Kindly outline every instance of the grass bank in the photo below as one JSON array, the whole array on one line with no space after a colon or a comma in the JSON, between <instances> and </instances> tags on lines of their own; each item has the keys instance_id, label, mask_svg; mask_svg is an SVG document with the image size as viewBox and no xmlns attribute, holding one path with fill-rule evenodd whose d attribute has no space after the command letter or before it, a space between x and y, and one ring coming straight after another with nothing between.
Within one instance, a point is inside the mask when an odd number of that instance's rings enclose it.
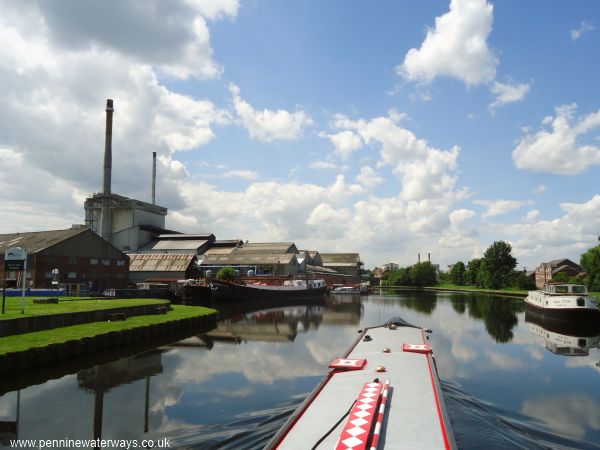
<instances>
[{"instance_id":1,"label":"grass bank","mask_svg":"<svg viewBox=\"0 0 600 450\"><path fill-rule=\"evenodd\" d=\"M21 352L36 348L42 348L54 344L61 344L86 338L91 338L109 333L162 324L169 322L200 317L217 313L212 309L208 308L176 305L172 305L172 310L163 315L141 316L131 317L124 321L112 322L97 322L17 335L0 338L0 355L16 352ZM114 305L118 300L104 301L100 301ZM58 306L56 305L40 305L44 306ZM124 303L132 300L123 300Z\"/></svg>"},{"instance_id":2,"label":"grass bank","mask_svg":"<svg viewBox=\"0 0 600 450\"><path fill-rule=\"evenodd\" d=\"M92 311L110 309L124 307L129 307L147 305L158 305L168 303L168 301L163 299L88 299L59 297L59 304L39 304L33 303L33 299L38 297L25 297L25 314L21 314L21 297L6 297L5 314L0 314L0 320L6 320L27 317Z\"/></svg>"}]
</instances>

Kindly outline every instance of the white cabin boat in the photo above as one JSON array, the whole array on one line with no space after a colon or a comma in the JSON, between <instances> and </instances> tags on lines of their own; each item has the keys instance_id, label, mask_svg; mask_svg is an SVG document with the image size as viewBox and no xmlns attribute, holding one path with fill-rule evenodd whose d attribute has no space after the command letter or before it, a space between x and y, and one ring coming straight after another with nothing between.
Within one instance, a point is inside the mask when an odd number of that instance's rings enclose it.
<instances>
[{"instance_id":1,"label":"white cabin boat","mask_svg":"<svg viewBox=\"0 0 600 450\"><path fill-rule=\"evenodd\" d=\"M549 320L583 320L590 319L595 321L600 320L600 312L596 298L588 294L586 286L578 284L564 283L549 283L545 285L543 290L530 291L525 300L526 307L528 311Z\"/></svg>"},{"instance_id":2,"label":"white cabin boat","mask_svg":"<svg viewBox=\"0 0 600 450\"><path fill-rule=\"evenodd\" d=\"M434 358L424 330L408 323L399 318L395 318L384 325L363 330L350 350L343 357L335 359L330 365L331 370L268 444L264 450L305 450L309 449L364 450L374 449L399 450L409 449L414 450L455 449L456 445L440 387Z\"/></svg>"}]
</instances>

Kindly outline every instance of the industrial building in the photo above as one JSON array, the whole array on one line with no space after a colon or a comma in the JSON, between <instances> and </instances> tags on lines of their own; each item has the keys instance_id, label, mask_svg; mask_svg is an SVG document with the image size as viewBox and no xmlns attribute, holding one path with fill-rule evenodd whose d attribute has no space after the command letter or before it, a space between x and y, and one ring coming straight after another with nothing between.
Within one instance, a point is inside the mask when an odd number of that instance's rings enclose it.
<instances>
[{"instance_id":1,"label":"industrial building","mask_svg":"<svg viewBox=\"0 0 600 450\"><path fill-rule=\"evenodd\" d=\"M156 238L159 234L176 233L165 229L165 220L167 213L167 208L155 204L156 168L156 151L153 154L152 191L152 203L131 199L111 192L112 161L113 100L108 99L106 106L106 118L103 181L103 192L94 194L85 200L85 223L90 229L122 251L136 251Z\"/></svg>"},{"instance_id":2,"label":"industrial building","mask_svg":"<svg viewBox=\"0 0 600 450\"><path fill-rule=\"evenodd\" d=\"M332 269L341 274L347 276L349 281L353 284L360 283L360 271L363 264L360 260L360 255L357 253L321 253L322 264L324 268Z\"/></svg>"},{"instance_id":3,"label":"industrial building","mask_svg":"<svg viewBox=\"0 0 600 450\"><path fill-rule=\"evenodd\" d=\"M127 255L87 228L77 226L71 229L7 234L0 235L0 277L4 278L4 255L7 248L20 247L27 251L27 286L38 288L52 288L52 269L58 269L58 282L75 294L90 291L101 291L108 288L123 288L128 286L129 260ZM6 275L7 287L21 286L21 271L8 271Z\"/></svg>"},{"instance_id":4,"label":"industrial building","mask_svg":"<svg viewBox=\"0 0 600 450\"><path fill-rule=\"evenodd\" d=\"M247 242L225 254L219 253L208 253L200 262L200 266L203 271L210 270L214 273L223 267L232 267L240 271L240 274L247 275L249 272L256 275L294 276L302 272L300 263L298 261L299 252L293 242L271 243L249 243Z\"/></svg>"}]
</instances>

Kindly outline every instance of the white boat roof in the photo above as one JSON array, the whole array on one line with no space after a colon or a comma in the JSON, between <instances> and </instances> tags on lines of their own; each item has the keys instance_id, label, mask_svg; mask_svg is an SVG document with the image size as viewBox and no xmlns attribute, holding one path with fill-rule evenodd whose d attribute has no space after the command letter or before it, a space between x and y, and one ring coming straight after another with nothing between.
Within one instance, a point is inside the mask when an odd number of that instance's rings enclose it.
<instances>
[{"instance_id":1,"label":"white boat roof","mask_svg":"<svg viewBox=\"0 0 600 450\"><path fill-rule=\"evenodd\" d=\"M382 382L389 380L390 386L387 404L378 448L389 450L412 449L410 450L456 448L449 422L444 415L444 402L431 356L421 353L403 352L403 344L427 344L422 328L400 327L394 330L384 327L376 327L366 331L373 340L366 342L362 339L345 358L350 359L367 359L367 364L363 369L335 373L276 448L280 450L305 450L312 447L343 415L358 396L364 383L371 382L377 378ZM349 418L345 418L317 448L334 450ZM379 366L384 366L387 372L379 373L375 370ZM389 348L392 352L384 353L383 348Z\"/></svg>"}]
</instances>

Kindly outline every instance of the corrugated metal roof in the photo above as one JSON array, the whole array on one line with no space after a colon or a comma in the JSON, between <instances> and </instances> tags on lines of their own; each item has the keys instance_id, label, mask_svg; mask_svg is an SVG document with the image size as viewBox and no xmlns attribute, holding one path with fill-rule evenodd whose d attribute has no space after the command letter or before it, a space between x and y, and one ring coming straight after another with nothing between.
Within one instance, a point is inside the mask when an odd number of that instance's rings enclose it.
<instances>
[{"instance_id":1,"label":"corrugated metal roof","mask_svg":"<svg viewBox=\"0 0 600 450\"><path fill-rule=\"evenodd\" d=\"M147 272L151 271L162 272L184 272L188 269L190 265L195 259L195 254L157 253L130 253L130 272Z\"/></svg>"},{"instance_id":2,"label":"corrugated metal roof","mask_svg":"<svg viewBox=\"0 0 600 450\"><path fill-rule=\"evenodd\" d=\"M175 250L195 250L204 245L209 241L203 240L162 240L153 243L147 247L144 248L145 251L152 251Z\"/></svg>"},{"instance_id":3,"label":"corrugated metal roof","mask_svg":"<svg viewBox=\"0 0 600 450\"><path fill-rule=\"evenodd\" d=\"M220 254L216 254L208 255L202 260L200 264L205 266L224 265L261 265L284 264L290 264L297 263L296 256L294 253L277 254L267 253L244 253L232 252L226 255Z\"/></svg>"},{"instance_id":4,"label":"corrugated metal roof","mask_svg":"<svg viewBox=\"0 0 600 450\"><path fill-rule=\"evenodd\" d=\"M5 234L0 234L0 251L3 255L7 248L16 247L21 247L26 249L29 254L36 253L59 243L76 235L84 232L88 230L87 228L81 228L79 229L53 230L49 231L32 232Z\"/></svg>"},{"instance_id":5,"label":"corrugated metal roof","mask_svg":"<svg viewBox=\"0 0 600 450\"><path fill-rule=\"evenodd\" d=\"M309 272L317 273L332 274L338 274L338 272L330 268L320 266L316 266L307 264L306 267L306 271Z\"/></svg>"},{"instance_id":6,"label":"corrugated metal roof","mask_svg":"<svg viewBox=\"0 0 600 450\"><path fill-rule=\"evenodd\" d=\"M240 247L236 249L236 252L245 253L281 253L279 254L288 253L298 253L298 250L293 242L273 242L269 243L245 243Z\"/></svg>"},{"instance_id":7,"label":"corrugated metal roof","mask_svg":"<svg viewBox=\"0 0 600 450\"><path fill-rule=\"evenodd\" d=\"M326 263L330 264L335 263L352 263L356 264L360 262L360 257L358 253L320 253L321 258L324 264Z\"/></svg>"},{"instance_id":8,"label":"corrugated metal roof","mask_svg":"<svg viewBox=\"0 0 600 450\"><path fill-rule=\"evenodd\" d=\"M205 256L218 254L222 255L225 255L230 253L236 248L234 247L213 247L204 252Z\"/></svg>"}]
</instances>

